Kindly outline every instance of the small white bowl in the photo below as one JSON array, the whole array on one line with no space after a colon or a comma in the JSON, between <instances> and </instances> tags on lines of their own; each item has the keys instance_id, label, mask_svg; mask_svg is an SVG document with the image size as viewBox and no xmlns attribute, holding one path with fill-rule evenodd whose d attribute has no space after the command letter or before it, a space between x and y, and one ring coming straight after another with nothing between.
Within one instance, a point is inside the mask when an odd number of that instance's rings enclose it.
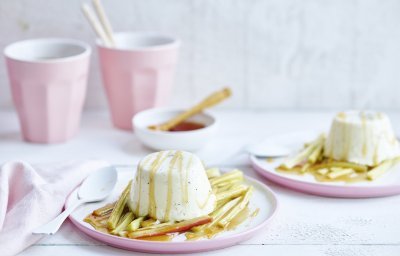
<instances>
[{"instance_id":1,"label":"small white bowl","mask_svg":"<svg viewBox=\"0 0 400 256\"><path fill-rule=\"evenodd\" d=\"M197 130L187 131L166 132L164 131L155 131L148 129L148 126L163 123L182 112L184 110L167 108L155 108L153 109L145 110L135 115L132 120L134 131L139 140L148 147L157 150L166 150L170 149L192 151L196 151L205 145L212 137L215 133L217 128L217 123L215 118L208 113L200 113L188 119L187 121L197 122L206 126Z\"/></svg>"}]
</instances>

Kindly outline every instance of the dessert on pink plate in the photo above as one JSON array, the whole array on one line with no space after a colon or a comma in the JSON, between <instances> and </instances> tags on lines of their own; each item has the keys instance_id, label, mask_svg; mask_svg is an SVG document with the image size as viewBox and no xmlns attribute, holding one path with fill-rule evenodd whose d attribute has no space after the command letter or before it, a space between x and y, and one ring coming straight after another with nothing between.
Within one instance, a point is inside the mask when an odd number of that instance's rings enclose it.
<instances>
[{"instance_id":1,"label":"dessert on pink plate","mask_svg":"<svg viewBox=\"0 0 400 256\"><path fill-rule=\"evenodd\" d=\"M400 148L389 119L386 114L380 112L364 111L350 111L337 114L332 122L329 134L324 145L324 156L340 161L344 161L371 166L375 166L386 160L400 155Z\"/></svg>"},{"instance_id":2,"label":"dessert on pink plate","mask_svg":"<svg viewBox=\"0 0 400 256\"><path fill-rule=\"evenodd\" d=\"M277 170L283 173L310 174L314 176L317 181L325 182L339 181L349 183L369 180L371 181L375 180L400 162L400 150L399 143L396 138L389 119L386 114L378 112L368 111L348 111L338 113L334 118L328 136L321 134L318 138L311 142L306 144L300 152L287 158L278 166Z\"/></svg>"},{"instance_id":3,"label":"dessert on pink plate","mask_svg":"<svg viewBox=\"0 0 400 256\"><path fill-rule=\"evenodd\" d=\"M94 211L86 217L85 221L89 223L97 230L112 235L126 238L157 241L169 241L179 234L184 233L187 240L206 238L210 239L225 231L234 229L251 216L249 206L253 191L253 186L244 184L243 172L235 170L222 174L217 168L205 169L199 158L195 155L186 151L168 150L154 153L147 156L140 162L133 180L127 186L117 201ZM254 216L258 213L254 210Z\"/></svg>"}]
</instances>

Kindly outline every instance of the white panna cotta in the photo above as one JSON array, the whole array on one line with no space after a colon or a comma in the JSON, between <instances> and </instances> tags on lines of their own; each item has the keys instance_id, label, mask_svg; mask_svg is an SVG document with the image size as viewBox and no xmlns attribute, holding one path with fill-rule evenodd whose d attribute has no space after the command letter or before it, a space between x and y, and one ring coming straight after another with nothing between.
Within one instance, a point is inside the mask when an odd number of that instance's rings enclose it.
<instances>
[{"instance_id":1,"label":"white panna cotta","mask_svg":"<svg viewBox=\"0 0 400 256\"><path fill-rule=\"evenodd\" d=\"M332 123L329 134L326 140L324 151L325 156L336 160L349 162L371 166L375 166L383 161L400 155L399 144L394 134L389 118L384 113L374 112L349 111L338 113L335 117Z\"/></svg>"},{"instance_id":2,"label":"white panna cotta","mask_svg":"<svg viewBox=\"0 0 400 256\"><path fill-rule=\"evenodd\" d=\"M130 198L128 202L130 209L134 212L136 216L148 216L161 221L179 221L186 220L206 215L210 213L214 210L216 203L216 197L213 192L204 167L202 163L198 157L191 153L183 151L170 150L157 152L146 156L139 164L131 191Z\"/></svg>"}]
</instances>

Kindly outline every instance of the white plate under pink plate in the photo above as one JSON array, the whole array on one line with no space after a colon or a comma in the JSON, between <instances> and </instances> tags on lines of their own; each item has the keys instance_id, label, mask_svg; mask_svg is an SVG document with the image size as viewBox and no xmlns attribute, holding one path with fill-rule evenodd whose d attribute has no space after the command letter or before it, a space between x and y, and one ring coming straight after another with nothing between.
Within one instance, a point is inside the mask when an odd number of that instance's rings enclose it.
<instances>
[{"instance_id":1,"label":"white plate under pink plate","mask_svg":"<svg viewBox=\"0 0 400 256\"><path fill-rule=\"evenodd\" d=\"M311 174L298 175L280 172L276 171L276 167L280 165L285 158L277 158L270 162L266 161L266 158L258 157L251 155L250 160L253 167L260 175L276 183L295 190L317 195L334 197L357 198L380 197L400 194L400 165L395 166L389 170L375 181L368 181L355 183L335 182L317 182ZM275 143L281 142L282 144L287 145L289 140L293 140L293 144L301 146L301 141L304 143L310 141L310 133L292 133L279 135L269 138L271 140ZM318 133L315 133L314 138L318 137Z\"/></svg>"},{"instance_id":2,"label":"white plate under pink plate","mask_svg":"<svg viewBox=\"0 0 400 256\"><path fill-rule=\"evenodd\" d=\"M92 226L82 220L95 209L99 208L108 203L116 201L122 191L129 181L134 177L136 168L118 168L118 179L116 187L111 195L102 202L87 204L82 206L70 215L70 219L76 226L81 231L95 239L115 247L135 251L155 253L189 253L213 250L228 247L248 239L260 231L265 229L272 219L277 210L278 204L277 199L273 192L264 184L251 178L246 177L246 183L250 184L255 187L249 206L251 212L259 208L259 213L254 217L250 218L233 230L221 233L212 239L204 239L193 241L185 241L185 236L181 234L175 237L172 241L168 242L147 241L124 238L105 234L95 230ZM77 198L77 190L71 193L67 200L66 205L73 203Z\"/></svg>"}]
</instances>

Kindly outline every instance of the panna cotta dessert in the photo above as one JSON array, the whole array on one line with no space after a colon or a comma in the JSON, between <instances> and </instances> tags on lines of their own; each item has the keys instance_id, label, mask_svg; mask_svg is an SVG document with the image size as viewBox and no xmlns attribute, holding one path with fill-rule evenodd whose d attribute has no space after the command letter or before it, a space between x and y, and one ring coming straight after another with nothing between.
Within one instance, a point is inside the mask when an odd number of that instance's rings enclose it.
<instances>
[{"instance_id":1,"label":"panna cotta dessert","mask_svg":"<svg viewBox=\"0 0 400 256\"><path fill-rule=\"evenodd\" d=\"M216 204L216 197L213 192L203 164L198 157L191 153L183 151L170 150L153 153L147 156L139 163L128 201L128 205L132 212L137 216L148 216L163 222L171 222L187 220L206 215L214 211Z\"/></svg>"},{"instance_id":2,"label":"panna cotta dessert","mask_svg":"<svg viewBox=\"0 0 400 256\"><path fill-rule=\"evenodd\" d=\"M335 117L331 125L330 131L325 142L324 149L324 156L336 160L371 166L375 166L386 160L400 155L400 150L399 145L392 128L391 123L387 115L381 112L355 111L339 112Z\"/></svg>"},{"instance_id":3,"label":"panna cotta dessert","mask_svg":"<svg viewBox=\"0 0 400 256\"><path fill-rule=\"evenodd\" d=\"M219 233L234 229L248 219L257 215L259 209L255 209L253 213L250 212L249 204L254 190L253 186L246 184L242 171L236 169L221 173L218 168L210 168L206 170L198 157L189 152L172 150L153 153L144 157L138 165L134 180L130 180L115 203L110 200L106 205L93 211L85 217L84 221L100 232L115 236L132 239L140 239L165 242L170 241L177 237L181 241L183 235L188 240L196 240L200 238L212 239Z\"/></svg>"}]
</instances>

